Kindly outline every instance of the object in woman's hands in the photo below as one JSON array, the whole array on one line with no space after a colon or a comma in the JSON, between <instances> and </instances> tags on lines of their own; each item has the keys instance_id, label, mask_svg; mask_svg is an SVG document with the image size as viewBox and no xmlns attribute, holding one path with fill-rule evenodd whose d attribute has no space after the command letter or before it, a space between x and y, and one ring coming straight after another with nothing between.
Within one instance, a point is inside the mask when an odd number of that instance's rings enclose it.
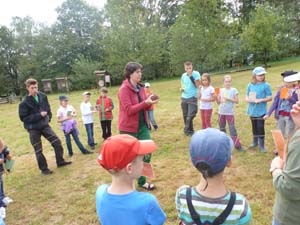
<instances>
[{"instance_id":1,"label":"object in woman's hands","mask_svg":"<svg viewBox=\"0 0 300 225\"><path fill-rule=\"evenodd\" d=\"M283 86L280 90L280 99L284 99L288 98L288 88L284 87Z\"/></svg>"},{"instance_id":2,"label":"object in woman's hands","mask_svg":"<svg viewBox=\"0 0 300 225\"><path fill-rule=\"evenodd\" d=\"M151 97L151 100L154 101L160 98L156 95L154 93Z\"/></svg>"},{"instance_id":3,"label":"object in woman's hands","mask_svg":"<svg viewBox=\"0 0 300 225\"><path fill-rule=\"evenodd\" d=\"M142 172L142 176L145 176L152 179L155 178L154 172L151 164L149 163L144 162L144 164Z\"/></svg>"}]
</instances>

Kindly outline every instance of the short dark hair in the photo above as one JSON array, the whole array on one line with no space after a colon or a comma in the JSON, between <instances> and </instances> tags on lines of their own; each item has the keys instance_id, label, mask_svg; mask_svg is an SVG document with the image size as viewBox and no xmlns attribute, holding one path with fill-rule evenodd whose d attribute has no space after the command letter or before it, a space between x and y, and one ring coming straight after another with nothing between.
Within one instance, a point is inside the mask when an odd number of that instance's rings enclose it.
<instances>
[{"instance_id":1,"label":"short dark hair","mask_svg":"<svg viewBox=\"0 0 300 225\"><path fill-rule=\"evenodd\" d=\"M124 75L125 79L129 79L131 74L138 70L138 69L142 69L143 68L142 65L136 62L128 62L125 67L124 71Z\"/></svg>"},{"instance_id":2,"label":"short dark hair","mask_svg":"<svg viewBox=\"0 0 300 225\"><path fill-rule=\"evenodd\" d=\"M183 64L186 66L192 66L192 61L187 61Z\"/></svg>"},{"instance_id":3,"label":"short dark hair","mask_svg":"<svg viewBox=\"0 0 300 225\"><path fill-rule=\"evenodd\" d=\"M37 80L33 79L34 78L30 78L26 80L25 83L26 88L32 85L36 85L38 83Z\"/></svg>"}]
</instances>

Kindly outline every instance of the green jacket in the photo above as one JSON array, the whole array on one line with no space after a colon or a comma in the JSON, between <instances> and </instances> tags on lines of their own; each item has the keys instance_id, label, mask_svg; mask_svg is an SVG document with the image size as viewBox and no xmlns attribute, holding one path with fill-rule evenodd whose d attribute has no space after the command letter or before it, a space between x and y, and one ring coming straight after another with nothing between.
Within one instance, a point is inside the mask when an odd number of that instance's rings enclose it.
<instances>
[{"instance_id":1,"label":"green jacket","mask_svg":"<svg viewBox=\"0 0 300 225\"><path fill-rule=\"evenodd\" d=\"M282 173L277 175L273 179L273 185L276 190L276 195L274 208L273 212L275 217L278 221L280 225L293 225L300 224L300 129L298 129L293 136L290 141L288 145L288 151L286 159L286 163Z\"/></svg>"}]
</instances>

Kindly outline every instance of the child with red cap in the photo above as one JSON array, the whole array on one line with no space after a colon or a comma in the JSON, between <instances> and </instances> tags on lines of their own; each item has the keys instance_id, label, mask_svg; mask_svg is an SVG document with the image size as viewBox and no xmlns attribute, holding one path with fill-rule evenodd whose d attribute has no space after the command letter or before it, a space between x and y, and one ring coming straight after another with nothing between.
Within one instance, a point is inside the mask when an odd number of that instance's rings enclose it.
<instances>
[{"instance_id":1,"label":"child with red cap","mask_svg":"<svg viewBox=\"0 0 300 225\"><path fill-rule=\"evenodd\" d=\"M155 143L151 140L139 140L136 138L126 134L120 134L108 138L102 145L98 159L99 164L111 174L112 182L110 185L105 184L98 187L96 194L96 209L101 225L121 225L125 224L136 225L157 225L164 224L166 217L157 200L152 194L148 193L139 192L135 190L135 180L141 176L143 168L143 159L144 155L154 152L156 149Z\"/></svg>"}]
</instances>

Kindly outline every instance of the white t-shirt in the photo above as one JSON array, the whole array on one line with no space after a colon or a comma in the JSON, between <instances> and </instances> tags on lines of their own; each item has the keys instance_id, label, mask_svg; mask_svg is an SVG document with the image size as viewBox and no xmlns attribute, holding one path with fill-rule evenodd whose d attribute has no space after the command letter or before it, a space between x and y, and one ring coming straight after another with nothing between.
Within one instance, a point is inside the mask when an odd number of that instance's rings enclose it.
<instances>
[{"instance_id":1,"label":"white t-shirt","mask_svg":"<svg viewBox=\"0 0 300 225\"><path fill-rule=\"evenodd\" d=\"M221 100L221 104L219 105L219 109L218 113L222 115L234 115L234 104L232 101L228 101L222 102L225 100L222 100L224 96L225 97L233 99L238 95L238 92L236 88L224 89L226 88L221 88L220 93Z\"/></svg>"},{"instance_id":2,"label":"white t-shirt","mask_svg":"<svg viewBox=\"0 0 300 225\"><path fill-rule=\"evenodd\" d=\"M59 108L57 111L57 117L62 117L60 118L68 116L68 114L70 115L74 114L72 113L76 111L75 110L73 106L71 105L67 105L67 107L65 108L61 106Z\"/></svg>"},{"instance_id":3,"label":"white t-shirt","mask_svg":"<svg viewBox=\"0 0 300 225\"><path fill-rule=\"evenodd\" d=\"M93 123L93 115L92 115L93 113L91 109L92 106L90 102L84 103L86 102L82 102L80 106L81 113L82 115L82 119L84 124L88 124Z\"/></svg>"},{"instance_id":4,"label":"white t-shirt","mask_svg":"<svg viewBox=\"0 0 300 225\"><path fill-rule=\"evenodd\" d=\"M202 109L212 109L213 107L213 102L207 102L201 101L201 99L208 99L212 98L212 96L215 92L213 87L212 86L204 87L202 86L200 90L201 94L200 105L199 108Z\"/></svg>"}]
</instances>

